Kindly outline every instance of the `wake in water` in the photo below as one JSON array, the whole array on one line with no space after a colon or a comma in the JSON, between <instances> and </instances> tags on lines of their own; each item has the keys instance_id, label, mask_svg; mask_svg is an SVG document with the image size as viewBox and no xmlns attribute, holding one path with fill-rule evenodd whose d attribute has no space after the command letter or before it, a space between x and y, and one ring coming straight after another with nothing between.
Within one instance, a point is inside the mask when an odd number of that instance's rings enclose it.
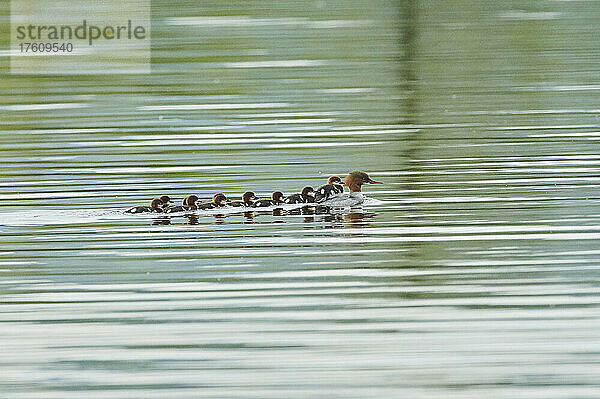
<instances>
[{"instance_id":1,"label":"wake in water","mask_svg":"<svg viewBox=\"0 0 600 399\"><path fill-rule=\"evenodd\" d=\"M108 221L140 219L153 220L169 220L173 218L194 218L222 216L233 216L240 215L246 217L251 217L263 215L286 216L335 215L347 215L355 213L359 214L363 212L363 207L377 206L384 202L376 199L366 197L360 206L336 206L317 204L286 204L260 208L244 207L231 207L227 206L216 209L176 212L168 214L158 213L125 214L122 209L82 210L26 210L10 212L0 212L0 226L18 226L65 225L88 224L100 223Z\"/></svg>"}]
</instances>

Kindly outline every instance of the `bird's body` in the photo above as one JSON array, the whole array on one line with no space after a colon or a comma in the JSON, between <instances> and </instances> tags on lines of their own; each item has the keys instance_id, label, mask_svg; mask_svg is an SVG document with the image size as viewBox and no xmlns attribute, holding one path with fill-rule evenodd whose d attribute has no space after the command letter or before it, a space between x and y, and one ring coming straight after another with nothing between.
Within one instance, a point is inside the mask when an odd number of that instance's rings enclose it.
<instances>
[{"instance_id":1,"label":"bird's body","mask_svg":"<svg viewBox=\"0 0 600 399\"><path fill-rule=\"evenodd\" d=\"M256 199L254 192L248 191L242 195L242 200L240 201L232 201L227 204L228 206L237 207L252 207L253 203L253 200Z\"/></svg>"},{"instance_id":2,"label":"bird's body","mask_svg":"<svg viewBox=\"0 0 600 399\"><path fill-rule=\"evenodd\" d=\"M182 200L182 205L168 207L165 211L166 213L183 212L193 210L197 209L196 208L194 204L196 200L197 202L198 197L195 195L190 195L186 197Z\"/></svg>"},{"instance_id":3,"label":"bird's body","mask_svg":"<svg viewBox=\"0 0 600 399\"><path fill-rule=\"evenodd\" d=\"M283 204L283 200L284 196L282 192L278 191L274 192L273 191L272 198L270 199L260 199L255 202L254 202L252 206L256 208L259 207L269 207L278 205Z\"/></svg>"},{"instance_id":4,"label":"bird's body","mask_svg":"<svg viewBox=\"0 0 600 399\"><path fill-rule=\"evenodd\" d=\"M314 198L316 203L321 203L330 200L339 196L344 193L343 182L339 177L335 176L331 176L328 180L328 184L321 186L315 190Z\"/></svg>"},{"instance_id":5,"label":"bird's body","mask_svg":"<svg viewBox=\"0 0 600 399\"><path fill-rule=\"evenodd\" d=\"M315 202L314 191L312 187L307 186L302 189L301 193L293 194L286 198L285 201L286 204L313 203Z\"/></svg>"},{"instance_id":6,"label":"bird's body","mask_svg":"<svg viewBox=\"0 0 600 399\"><path fill-rule=\"evenodd\" d=\"M195 205L198 210L204 210L213 209L225 206L225 201L226 203L227 199L225 195L221 193L216 193L213 197L211 202L204 202L196 201Z\"/></svg>"},{"instance_id":7,"label":"bird's body","mask_svg":"<svg viewBox=\"0 0 600 399\"><path fill-rule=\"evenodd\" d=\"M149 212L158 213L162 213L163 211L163 203L160 199L156 198L151 201L150 206L137 206L128 209L124 212L133 214L140 213L151 213Z\"/></svg>"},{"instance_id":8,"label":"bird's body","mask_svg":"<svg viewBox=\"0 0 600 399\"><path fill-rule=\"evenodd\" d=\"M172 202L169 196L167 195L163 195L158 198L162 201L162 205L163 211L169 208L169 204Z\"/></svg>"}]
</instances>

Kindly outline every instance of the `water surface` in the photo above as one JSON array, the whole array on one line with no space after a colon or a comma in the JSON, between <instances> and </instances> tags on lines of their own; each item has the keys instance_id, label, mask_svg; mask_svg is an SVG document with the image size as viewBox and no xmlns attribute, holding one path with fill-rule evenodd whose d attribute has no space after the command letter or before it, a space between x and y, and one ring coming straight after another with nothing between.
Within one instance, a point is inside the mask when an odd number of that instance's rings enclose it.
<instances>
[{"instance_id":1,"label":"water surface","mask_svg":"<svg viewBox=\"0 0 600 399\"><path fill-rule=\"evenodd\" d=\"M525 5L508 1L459 2L437 1L264 1L224 6L222 2L153 2L153 75L33 76L3 75L0 84L0 280L1 392L9 398L164 398L367 398L599 398L597 368L600 349L600 194L598 42L600 10L594 1L538 1ZM120 211L164 193L178 199L192 193L208 199L215 191L234 196L251 189L264 196L277 189L290 193L357 168L386 183L365 191L375 202L333 214L199 215L195 218L123 215Z\"/></svg>"}]
</instances>

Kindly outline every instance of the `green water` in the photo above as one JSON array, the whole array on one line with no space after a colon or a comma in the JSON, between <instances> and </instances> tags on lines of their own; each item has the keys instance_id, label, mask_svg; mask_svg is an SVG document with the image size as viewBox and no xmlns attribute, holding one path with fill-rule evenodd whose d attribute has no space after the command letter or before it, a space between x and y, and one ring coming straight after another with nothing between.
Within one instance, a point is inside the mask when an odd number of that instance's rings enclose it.
<instances>
[{"instance_id":1,"label":"green water","mask_svg":"<svg viewBox=\"0 0 600 399\"><path fill-rule=\"evenodd\" d=\"M414 1L326 1L152 2L152 75L30 76L8 74L7 51L0 53L0 250L0 396L12 398L234 398L598 398L600 390L596 369L600 347L600 240L599 68L600 6L588 1L482 2ZM206 198L219 191L235 197L250 189L264 197L277 188L288 194L359 168L385 184L364 189L371 203L332 214L235 214L162 217L124 215L121 211L165 193L179 201L190 193Z\"/></svg>"}]
</instances>

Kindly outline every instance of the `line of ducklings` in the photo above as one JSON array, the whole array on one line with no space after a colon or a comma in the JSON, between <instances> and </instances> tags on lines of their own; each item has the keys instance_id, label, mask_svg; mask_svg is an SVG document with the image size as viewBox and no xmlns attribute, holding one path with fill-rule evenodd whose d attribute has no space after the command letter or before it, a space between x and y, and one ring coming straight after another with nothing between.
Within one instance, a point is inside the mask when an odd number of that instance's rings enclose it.
<instances>
[{"instance_id":1,"label":"line of ducklings","mask_svg":"<svg viewBox=\"0 0 600 399\"><path fill-rule=\"evenodd\" d=\"M366 184L384 184L373 180L365 173L360 171L353 171L346 177L345 182L337 176L331 176L326 184L319 187L315 190L309 186L304 187L300 193L293 194L287 197L280 191L273 192L270 199L258 199L253 191L244 192L240 201L231 201L222 193L218 193L213 196L211 201L203 201L195 195L190 195L184 198L181 205L173 205L169 196L164 195L151 201L150 206L137 206L124 211L131 214L148 212L161 213L170 213L201 210L209 210L228 206L233 207L256 208L263 208L286 204L322 203L341 196L344 192L344 186L348 187L351 195L361 192L361 185Z\"/></svg>"}]
</instances>

